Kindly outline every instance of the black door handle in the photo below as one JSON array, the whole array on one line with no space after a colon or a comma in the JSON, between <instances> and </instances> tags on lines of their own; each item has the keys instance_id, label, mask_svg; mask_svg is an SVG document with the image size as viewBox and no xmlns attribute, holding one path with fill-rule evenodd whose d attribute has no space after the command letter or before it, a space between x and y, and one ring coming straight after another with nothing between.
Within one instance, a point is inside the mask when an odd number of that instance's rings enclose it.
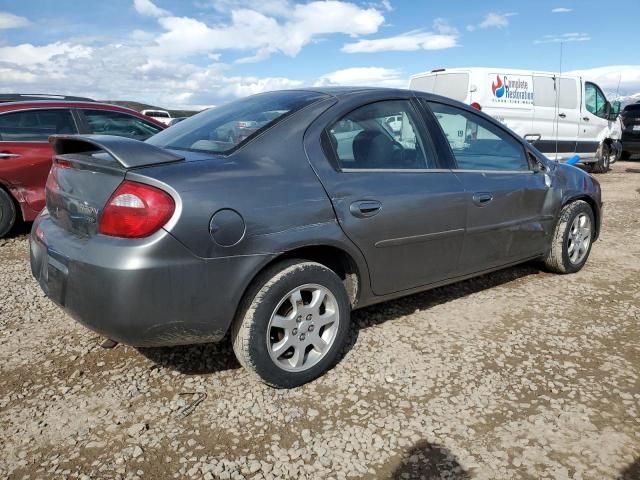
<instances>
[{"instance_id":1,"label":"black door handle","mask_svg":"<svg viewBox=\"0 0 640 480\"><path fill-rule=\"evenodd\" d=\"M371 200L367 200L365 201L356 201L350 205L350 213L354 216L360 218L364 218L371 217L377 214L381 209L382 205L379 201Z\"/></svg>"},{"instance_id":2,"label":"black door handle","mask_svg":"<svg viewBox=\"0 0 640 480\"><path fill-rule=\"evenodd\" d=\"M493 196L489 193L485 192L478 192L480 193L475 193L472 198L474 203L479 206L484 206L488 204L493 200Z\"/></svg>"},{"instance_id":3,"label":"black door handle","mask_svg":"<svg viewBox=\"0 0 640 480\"><path fill-rule=\"evenodd\" d=\"M588 122L589 121L589 117L583 117L583 120Z\"/></svg>"},{"instance_id":4,"label":"black door handle","mask_svg":"<svg viewBox=\"0 0 640 480\"><path fill-rule=\"evenodd\" d=\"M566 119L566 114L564 113L559 113L558 117L559 115L559 117L564 119L565 117Z\"/></svg>"}]
</instances>

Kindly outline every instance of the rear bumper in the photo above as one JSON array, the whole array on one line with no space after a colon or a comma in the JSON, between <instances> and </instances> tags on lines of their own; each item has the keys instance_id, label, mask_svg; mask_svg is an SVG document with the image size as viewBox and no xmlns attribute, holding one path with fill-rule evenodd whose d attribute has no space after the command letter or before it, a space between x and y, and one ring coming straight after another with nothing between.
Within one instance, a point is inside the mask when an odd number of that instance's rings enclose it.
<instances>
[{"instance_id":1,"label":"rear bumper","mask_svg":"<svg viewBox=\"0 0 640 480\"><path fill-rule=\"evenodd\" d=\"M135 346L165 346L218 341L223 338L230 325L251 272L268 259L263 256L230 257L218 259L203 259L195 256L171 235L163 230L146 239L136 240L119 239L98 235L91 238L80 238L58 227L45 212L34 221L30 242L30 253L32 273L46 294L72 317L95 332L122 343Z\"/></svg>"}]
</instances>

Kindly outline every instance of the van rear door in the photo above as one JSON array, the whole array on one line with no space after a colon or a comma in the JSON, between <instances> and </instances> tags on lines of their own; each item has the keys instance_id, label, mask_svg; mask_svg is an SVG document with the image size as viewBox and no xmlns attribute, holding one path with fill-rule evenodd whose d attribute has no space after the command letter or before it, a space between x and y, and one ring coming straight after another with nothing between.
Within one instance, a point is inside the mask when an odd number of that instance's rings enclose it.
<instances>
[{"instance_id":1,"label":"van rear door","mask_svg":"<svg viewBox=\"0 0 640 480\"><path fill-rule=\"evenodd\" d=\"M534 74L533 78L534 90L534 112L532 133L541 135L540 140L535 142L535 146L550 158L555 159L565 159L571 157L576 151L576 144L580 123L579 99L580 101L579 84L575 78L559 78L554 75L544 74Z\"/></svg>"},{"instance_id":2,"label":"van rear door","mask_svg":"<svg viewBox=\"0 0 640 480\"><path fill-rule=\"evenodd\" d=\"M448 97L461 102L469 103L468 99L470 91L469 82L469 72L453 72L441 71L432 73L427 75L415 77L411 79L409 88L415 90L431 93Z\"/></svg>"}]
</instances>

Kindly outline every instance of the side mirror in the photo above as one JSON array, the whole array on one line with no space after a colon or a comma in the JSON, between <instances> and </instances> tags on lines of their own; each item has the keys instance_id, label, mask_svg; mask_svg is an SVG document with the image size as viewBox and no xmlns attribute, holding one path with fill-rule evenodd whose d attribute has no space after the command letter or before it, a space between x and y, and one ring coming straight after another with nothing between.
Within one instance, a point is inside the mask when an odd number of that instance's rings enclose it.
<instances>
[{"instance_id":1,"label":"side mirror","mask_svg":"<svg viewBox=\"0 0 640 480\"><path fill-rule=\"evenodd\" d=\"M613 101L611 105L611 111L609 117L610 120L614 120L618 117L620 112L621 102L619 101Z\"/></svg>"},{"instance_id":2,"label":"side mirror","mask_svg":"<svg viewBox=\"0 0 640 480\"><path fill-rule=\"evenodd\" d=\"M607 101L605 105L605 118L610 121L612 121L616 119L618 115L619 111L619 102L614 102L614 104L617 103L617 108L612 104L608 101Z\"/></svg>"},{"instance_id":3,"label":"side mirror","mask_svg":"<svg viewBox=\"0 0 640 480\"><path fill-rule=\"evenodd\" d=\"M524 137L525 140L529 143L534 143L540 140L541 138L541 134L526 134Z\"/></svg>"}]
</instances>

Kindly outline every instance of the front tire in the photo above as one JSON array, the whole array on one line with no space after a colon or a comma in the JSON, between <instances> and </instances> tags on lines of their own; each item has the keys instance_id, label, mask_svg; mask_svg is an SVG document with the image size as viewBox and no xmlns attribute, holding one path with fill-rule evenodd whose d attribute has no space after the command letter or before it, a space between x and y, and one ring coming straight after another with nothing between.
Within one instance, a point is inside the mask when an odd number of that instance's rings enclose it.
<instances>
[{"instance_id":1,"label":"front tire","mask_svg":"<svg viewBox=\"0 0 640 480\"><path fill-rule=\"evenodd\" d=\"M241 365L269 385L280 388L290 388L302 385L318 377L334 365L338 358L348 334L350 319L350 302L342 281L333 271L318 263L300 260L290 260L276 265L262 274L247 293L232 329L233 349Z\"/></svg>"},{"instance_id":2,"label":"front tire","mask_svg":"<svg viewBox=\"0 0 640 480\"><path fill-rule=\"evenodd\" d=\"M12 230L16 220L16 209L13 200L6 191L0 188L0 238L2 238Z\"/></svg>"},{"instance_id":3,"label":"front tire","mask_svg":"<svg viewBox=\"0 0 640 480\"><path fill-rule=\"evenodd\" d=\"M594 228L595 224L593 212L589 204L581 200L567 204L563 207L555 229L550 250L544 258L544 264L550 271L562 274L575 273L582 269L589 256L594 236Z\"/></svg>"},{"instance_id":4,"label":"front tire","mask_svg":"<svg viewBox=\"0 0 640 480\"><path fill-rule=\"evenodd\" d=\"M611 160L613 154L610 146L606 143L602 143L599 148L596 154L597 161L594 164L593 162L591 171L594 173L605 173L609 171Z\"/></svg>"}]
</instances>

